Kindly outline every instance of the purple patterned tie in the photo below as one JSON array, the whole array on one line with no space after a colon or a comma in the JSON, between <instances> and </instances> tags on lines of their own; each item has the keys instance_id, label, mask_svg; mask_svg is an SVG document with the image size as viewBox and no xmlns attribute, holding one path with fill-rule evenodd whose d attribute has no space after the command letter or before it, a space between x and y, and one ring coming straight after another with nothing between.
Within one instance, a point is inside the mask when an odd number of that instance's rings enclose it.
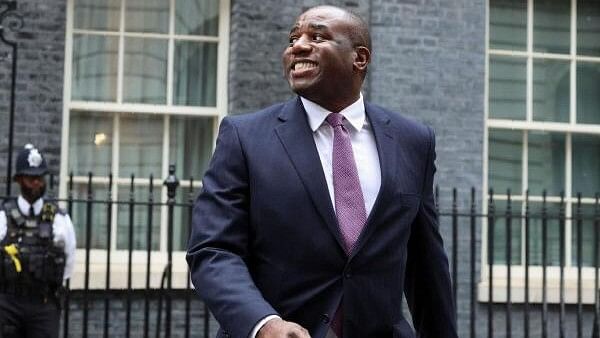
<instances>
[{"instance_id":1,"label":"purple patterned tie","mask_svg":"<svg viewBox=\"0 0 600 338\"><path fill-rule=\"evenodd\" d=\"M366 212L363 194L361 188L356 164L354 158L350 136L343 124L344 116L339 113L332 113L327 116L326 120L332 127L334 131L332 162L333 179L335 206L336 216L345 247L346 252L349 256L366 222ZM331 328L338 337L342 338L342 309L341 303L335 314L331 324Z\"/></svg>"}]
</instances>

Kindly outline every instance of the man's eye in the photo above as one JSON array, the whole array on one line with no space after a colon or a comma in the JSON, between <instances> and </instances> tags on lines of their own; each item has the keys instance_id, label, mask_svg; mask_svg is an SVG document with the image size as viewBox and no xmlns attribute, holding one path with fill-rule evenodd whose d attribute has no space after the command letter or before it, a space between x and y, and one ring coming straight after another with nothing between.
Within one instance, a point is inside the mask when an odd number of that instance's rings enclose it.
<instances>
[{"instance_id":1,"label":"man's eye","mask_svg":"<svg viewBox=\"0 0 600 338\"><path fill-rule=\"evenodd\" d=\"M294 44L298 39L298 38L294 36L295 37L290 37L289 40L289 44Z\"/></svg>"},{"instance_id":2,"label":"man's eye","mask_svg":"<svg viewBox=\"0 0 600 338\"><path fill-rule=\"evenodd\" d=\"M315 34L313 38L316 41L323 41L326 39L322 36L324 35L319 34Z\"/></svg>"}]
</instances>

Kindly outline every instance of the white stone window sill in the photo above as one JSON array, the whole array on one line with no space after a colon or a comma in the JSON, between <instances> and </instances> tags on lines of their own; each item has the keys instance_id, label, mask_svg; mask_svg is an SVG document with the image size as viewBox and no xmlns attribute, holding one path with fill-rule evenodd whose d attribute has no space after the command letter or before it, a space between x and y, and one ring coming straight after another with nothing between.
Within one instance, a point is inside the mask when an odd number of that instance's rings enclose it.
<instances>
[{"instance_id":1,"label":"white stone window sill","mask_svg":"<svg viewBox=\"0 0 600 338\"><path fill-rule=\"evenodd\" d=\"M493 273L493 287L492 298L494 303L507 303L507 295L508 275L506 266L494 266ZM523 266L513 266L511 269L511 294L510 301L513 303L525 303L525 270ZM533 266L529 268L529 303L536 304L541 304L543 301L543 275L541 266ZM564 267L564 300L566 304L578 304L578 272L577 267ZM547 267L546 298L547 303L552 304L556 304L560 303L560 270L558 266ZM591 267L582 267L581 290L581 300L583 304L595 304L595 277L594 279L595 269ZM478 301L483 302L488 302L489 282L487 266L484 265L482 271L478 285Z\"/></svg>"}]
</instances>

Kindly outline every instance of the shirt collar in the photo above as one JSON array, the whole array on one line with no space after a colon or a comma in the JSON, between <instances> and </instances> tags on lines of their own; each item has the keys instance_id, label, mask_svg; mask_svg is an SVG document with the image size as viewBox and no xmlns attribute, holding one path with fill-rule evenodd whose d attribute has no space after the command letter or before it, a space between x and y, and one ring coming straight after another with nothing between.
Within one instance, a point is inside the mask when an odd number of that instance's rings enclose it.
<instances>
[{"instance_id":1,"label":"shirt collar","mask_svg":"<svg viewBox=\"0 0 600 338\"><path fill-rule=\"evenodd\" d=\"M17 203L20 210L23 215L25 215L29 216L30 210L30 203L24 198L20 195L19 195L17 199ZM33 203L34 212L37 216L40 213L43 205L43 200L44 199L40 198Z\"/></svg>"},{"instance_id":2,"label":"shirt collar","mask_svg":"<svg viewBox=\"0 0 600 338\"><path fill-rule=\"evenodd\" d=\"M361 92L358 100L342 110L340 112L355 130L360 131L364 124L366 116L364 103L362 94ZM314 133L324 122L326 118L331 112L317 104L301 96L300 98L307 114L309 125Z\"/></svg>"}]
</instances>

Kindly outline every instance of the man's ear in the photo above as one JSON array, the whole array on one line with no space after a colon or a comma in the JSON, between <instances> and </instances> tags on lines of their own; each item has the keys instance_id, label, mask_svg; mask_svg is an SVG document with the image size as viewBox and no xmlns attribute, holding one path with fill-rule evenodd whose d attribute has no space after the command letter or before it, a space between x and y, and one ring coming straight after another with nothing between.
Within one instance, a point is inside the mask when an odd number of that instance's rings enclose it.
<instances>
[{"instance_id":1,"label":"man's ear","mask_svg":"<svg viewBox=\"0 0 600 338\"><path fill-rule=\"evenodd\" d=\"M355 55L354 66L358 70L364 72L367 68L367 67L371 60L371 56L370 51L367 47L363 46L358 46L356 47L355 48Z\"/></svg>"}]
</instances>

